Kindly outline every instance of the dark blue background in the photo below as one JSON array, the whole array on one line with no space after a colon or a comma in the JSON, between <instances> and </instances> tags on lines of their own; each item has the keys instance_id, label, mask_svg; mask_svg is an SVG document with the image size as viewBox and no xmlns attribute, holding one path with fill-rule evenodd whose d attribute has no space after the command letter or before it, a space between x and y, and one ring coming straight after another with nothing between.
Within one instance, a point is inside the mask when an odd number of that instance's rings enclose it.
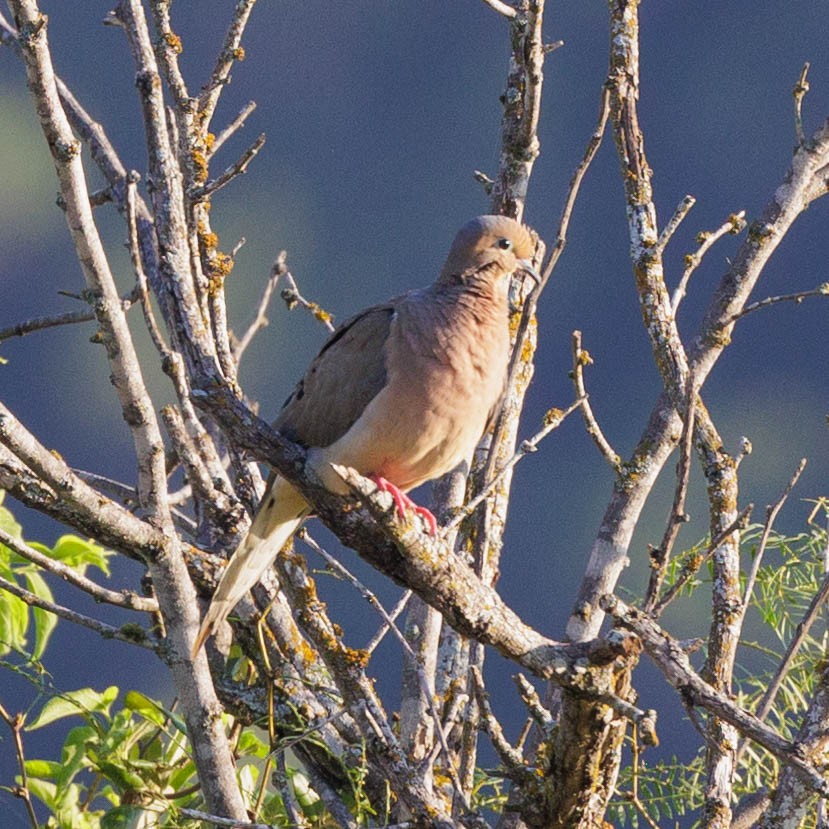
<instances>
[{"instance_id":1,"label":"dark blue background","mask_svg":"<svg viewBox=\"0 0 829 829\"><path fill-rule=\"evenodd\" d=\"M247 60L236 66L213 126L216 132L252 97L260 105L242 132L222 150L213 170L216 174L264 130L269 139L247 174L214 198L212 218L224 251L246 238L227 286L230 318L237 332L248 324L276 253L283 247L303 292L343 319L365 305L433 279L457 227L489 206L471 171L496 172L498 161L500 104L509 54L506 22L479 0L260 3L244 38ZM687 192L698 200L667 251L667 279L673 288L698 231L716 228L737 209L755 218L786 172L794 143L792 88L805 60L812 61L805 125L810 133L829 110L826 2L709 2L644 3L641 12L641 121L662 225ZM541 303L538 362L522 432L535 433L547 408L570 403L570 332L579 327L596 364L586 374L593 408L618 453L629 454L661 387L640 320L629 260L624 203L613 142L608 133L574 212L568 247ZM735 451L741 434L752 439L755 453L742 464L742 501L764 505L775 498L803 455L811 461L781 523L799 530L810 506L798 500L827 493L827 308L822 300L764 310L742 321L703 393L728 448ZM613 478L574 417L518 467L499 588L527 622L560 638ZM54 204L57 183L16 57L0 49L0 325L78 307L57 291L79 291L83 282L61 212ZM38 436L75 466L134 481L131 441L111 390L103 349L89 345L91 325L49 331L0 345L0 397ZM607 60L607 10L604 2L548 2L545 36L567 44L548 56L540 130L542 155L536 164L525 219L552 243L569 177L594 126ZM44 2L56 68L95 118L103 123L127 166L145 172L146 160L132 65L121 30L101 26L108 4ZM155 658L61 622L45 657L59 688L117 685L169 698L170 682ZM268 327L249 350L241 370L245 389L266 415L275 412L326 334L307 314L289 312L276 299ZM755 298L814 287L828 276L827 205L824 199L802 216L767 268ZM183 68L193 93L204 83L234 4L180 1L174 8L173 23L184 41ZM678 320L688 343L738 240L729 237L714 248L694 277ZM646 543L659 541L673 486L668 474L646 508L623 584L638 593L646 577ZM321 587L354 646L364 643L379 623L355 594L323 577ZM522 716L505 664L493 656L489 664L496 708L514 738ZM126 292L132 281L121 220L110 207L97 211L120 284ZM665 621L679 636L706 635L706 598L673 610ZM663 721L664 755L689 753L698 739L670 708ZM159 407L171 397L136 315L132 317ZM691 544L707 527L703 489L695 471L690 524L679 539ZM8 709L26 708L34 696L29 688L0 671L0 699ZM377 654L381 688L395 704L397 651L389 642ZM64 530L12 503L29 537L52 541ZM660 705L672 695L651 670L637 680L644 707ZM342 559L390 601L398 592L346 551ZM27 736L29 756L54 756L58 728ZM25 825L21 804L0 796L2 825ZM107 611L58 585L59 598L94 616ZM117 562L113 583L136 586L137 566ZM13 775L10 741L0 743L0 785Z\"/></svg>"}]
</instances>

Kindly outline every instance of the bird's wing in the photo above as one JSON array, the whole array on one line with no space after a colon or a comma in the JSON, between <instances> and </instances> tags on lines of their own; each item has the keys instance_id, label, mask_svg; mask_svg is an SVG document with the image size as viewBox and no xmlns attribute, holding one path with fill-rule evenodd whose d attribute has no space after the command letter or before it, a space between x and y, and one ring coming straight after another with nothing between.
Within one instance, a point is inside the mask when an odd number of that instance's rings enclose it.
<instances>
[{"instance_id":1,"label":"bird's wing","mask_svg":"<svg viewBox=\"0 0 829 829\"><path fill-rule=\"evenodd\" d=\"M395 299L387 303L369 308L343 324L326 343L286 402L273 425L291 439L307 447L327 447L347 432L386 383L385 347L395 310Z\"/></svg>"}]
</instances>

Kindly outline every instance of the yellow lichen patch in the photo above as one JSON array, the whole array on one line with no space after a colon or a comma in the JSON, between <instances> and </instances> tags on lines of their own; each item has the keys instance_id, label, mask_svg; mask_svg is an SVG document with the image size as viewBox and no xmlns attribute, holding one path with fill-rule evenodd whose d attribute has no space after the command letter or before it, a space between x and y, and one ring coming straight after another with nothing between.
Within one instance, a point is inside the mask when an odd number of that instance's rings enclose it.
<instances>
[{"instance_id":1,"label":"yellow lichen patch","mask_svg":"<svg viewBox=\"0 0 829 829\"><path fill-rule=\"evenodd\" d=\"M180 37L171 31L164 34L164 39L167 45L177 54L181 54L183 50L183 45Z\"/></svg>"},{"instance_id":2,"label":"yellow lichen patch","mask_svg":"<svg viewBox=\"0 0 829 829\"><path fill-rule=\"evenodd\" d=\"M327 324L333 320L333 315L329 312L322 308L316 302L311 302L309 307L315 318L319 321Z\"/></svg>"},{"instance_id":3,"label":"yellow lichen patch","mask_svg":"<svg viewBox=\"0 0 829 829\"><path fill-rule=\"evenodd\" d=\"M580 366L593 365L594 362L588 350L584 349L579 349L576 356L576 361Z\"/></svg>"},{"instance_id":4,"label":"yellow lichen patch","mask_svg":"<svg viewBox=\"0 0 829 829\"><path fill-rule=\"evenodd\" d=\"M556 408L550 408L545 414L543 418L543 426L549 426L561 421L563 414L563 410Z\"/></svg>"},{"instance_id":5,"label":"yellow lichen patch","mask_svg":"<svg viewBox=\"0 0 829 829\"><path fill-rule=\"evenodd\" d=\"M207 181L208 175L208 160L207 155L203 146L197 145L191 149L191 159L194 170L194 178L196 183L201 184Z\"/></svg>"},{"instance_id":6,"label":"yellow lichen patch","mask_svg":"<svg viewBox=\"0 0 829 829\"><path fill-rule=\"evenodd\" d=\"M204 251L211 251L216 249L218 245L218 237L216 233L207 230L206 226L203 222L199 222L197 229L200 245Z\"/></svg>"},{"instance_id":7,"label":"yellow lichen patch","mask_svg":"<svg viewBox=\"0 0 829 829\"><path fill-rule=\"evenodd\" d=\"M246 57L246 53L244 47L239 46L233 50L232 53L233 58L238 61L244 61Z\"/></svg>"},{"instance_id":8,"label":"yellow lichen patch","mask_svg":"<svg viewBox=\"0 0 829 829\"><path fill-rule=\"evenodd\" d=\"M367 650L359 649L354 649L343 647L342 652L343 657L347 663L351 666L362 670L366 668L369 662L370 655Z\"/></svg>"}]
</instances>

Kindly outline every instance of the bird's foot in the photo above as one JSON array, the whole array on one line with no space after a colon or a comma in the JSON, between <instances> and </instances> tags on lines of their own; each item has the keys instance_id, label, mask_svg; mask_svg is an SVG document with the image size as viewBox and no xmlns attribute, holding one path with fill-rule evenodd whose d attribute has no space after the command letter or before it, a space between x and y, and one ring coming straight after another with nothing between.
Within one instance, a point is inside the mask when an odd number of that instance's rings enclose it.
<instances>
[{"instance_id":1,"label":"bird's foot","mask_svg":"<svg viewBox=\"0 0 829 829\"><path fill-rule=\"evenodd\" d=\"M437 521L435 517L429 509L418 505L405 493L392 483L386 479L380 476L372 476L371 478L376 484L379 490L390 494L393 499L400 517L405 520L406 509L410 510L422 518L427 525L430 535L437 535Z\"/></svg>"}]
</instances>

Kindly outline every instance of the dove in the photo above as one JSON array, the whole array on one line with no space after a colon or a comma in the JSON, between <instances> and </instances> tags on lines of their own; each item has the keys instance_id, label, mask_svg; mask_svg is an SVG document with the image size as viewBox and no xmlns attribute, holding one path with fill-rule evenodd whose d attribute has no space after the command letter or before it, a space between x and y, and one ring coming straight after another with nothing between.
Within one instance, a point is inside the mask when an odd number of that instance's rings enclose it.
<instances>
[{"instance_id":1,"label":"dove","mask_svg":"<svg viewBox=\"0 0 829 829\"><path fill-rule=\"evenodd\" d=\"M273 426L290 439L307 449L306 462L328 490L346 495L348 487L331 465L349 466L391 494L401 518L409 509L422 517L433 535L438 525L430 511L415 504L405 493L467 461L499 410L506 384L510 351L509 324L509 288L511 275L523 273L538 281L532 262L537 238L527 227L506 216L484 215L467 222L457 234L435 283L366 309L341 325L328 339L284 405ZM282 477L273 472L250 528L222 574L192 650L195 655L211 632L225 619L245 593L255 584L312 509L302 495Z\"/></svg>"}]
</instances>

